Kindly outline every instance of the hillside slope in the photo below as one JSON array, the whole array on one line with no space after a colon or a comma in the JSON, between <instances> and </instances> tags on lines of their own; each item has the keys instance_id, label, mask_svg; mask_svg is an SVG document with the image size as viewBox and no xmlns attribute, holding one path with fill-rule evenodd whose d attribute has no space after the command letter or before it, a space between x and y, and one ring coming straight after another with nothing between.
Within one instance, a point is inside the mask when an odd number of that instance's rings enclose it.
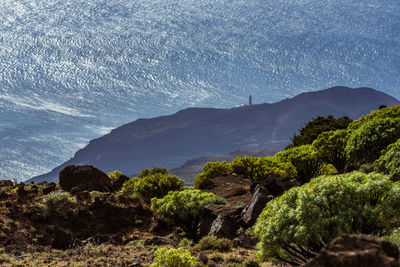
<instances>
[{"instance_id":1,"label":"hillside slope","mask_svg":"<svg viewBox=\"0 0 400 267\"><path fill-rule=\"evenodd\" d=\"M237 149L260 148L281 148L287 144L294 133L308 121L319 115L324 116L331 114L337 117L345 115L355 119L383 105L391 106L400 104L395 98L370 88L361 88L353 89L345 87L334 87L322 91L303 93L295 97L271 104L263 104L226 109L202 108L188 108L171 115L148 119L140 119L117 128L101 138L92 140L86 147L78 151L73 158L54 169L49 173L30 179L36 182L45 181L56 181L60 170L66 165L75 164L86 164L93 165L106 172L117 169L125 173L138 173L141 169L156 166L163 166L169 168L176 167L183 164L186 160L204 155L226 153Z\"/></svg>"}]
</instances>

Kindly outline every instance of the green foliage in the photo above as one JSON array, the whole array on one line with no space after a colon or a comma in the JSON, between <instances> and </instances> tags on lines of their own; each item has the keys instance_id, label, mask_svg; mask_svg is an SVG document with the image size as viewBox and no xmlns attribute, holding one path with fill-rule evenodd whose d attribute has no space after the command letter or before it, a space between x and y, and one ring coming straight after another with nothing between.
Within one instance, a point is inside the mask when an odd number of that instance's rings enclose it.
<instances>
[{"instance_id":1,"label":"green foliage","mask_svg":"<svg viewBox=\"0 0 400 267\"><path fill-rule=\"evenodd\" d=\"M400 118L374 118L364 123L357 129L352 132L347 142L345 150L348 158L351 160L361 163L365 163L372 162L378 158L381 154L382 150L386 149L387 146L395 142L400 136Z\"/></svg>"},{"instance_id":2,"label":"green foliage","mask_svg":"<svg viewBox=\"0 0 400 267\"><path fill-rule=\"evenodd\" d=\"M313 179L308 183L302 186L292 188L279 197L274 199L268 203L259 217L255 226L255 234L259 237L260 241L257 246L258 250L258 255L261 260L282 260L296 265L303 262L317 254L322 247L341 234L363 233L382 236L400 225L400 211L398 207L400 202L400 184L391 182L388 177L375 173L366 174L358 172L353 172L346 174L331 176L321 176Z\"/></svg>"},{"instance_id":3,"label":"green foliage","mask_svg":"<svg viewBox=\"0 0 400 267\"><path fill-rule=\"evenodd\" d=\"M346 129L349 124L353 121L346 116L336 119L331 115L327 116L328 117L319 116L315 118L311 121L306 123L304 127L300 129L298 135L295 134L291 139L292 143L286 148L290 148L310 144L322 133L328 131L340 129Z\"/></svg>"},{"instance_id":4,"label":"green foliage","mask_svg":"<svg viewBox=\"0 0 400 267\"><path fill-rule=\"evenodd\" d=\"M376 118L399 118L400 116L400 106L392 106L394 107L385 108L378 110L373 111L367 115L362 117L355 121L349 124L348 129L351 130L355 130L359 128L364 124L369 121Z\"/></svg>"},{"instance_id":5,"label":"green foliage","mask_svg":"<svg viewBox=\"0 0 400 267\"><path fill-rule=\"evenodd\" d=\"M196 262L196 258L192 256L189 250L182 248L178 248L178 249L162 247L162 248L157 249L154 254L155 257L152 264L149 266L154 267L188 267L192 266L197 263Z\"/></svg>"},{"instance_id":6,"label":"green foliage","mask_svg":"<svg viewBox=\"0 0 400 267\"><path fill-rule=\"evenodd\" d=\"M331 175L338 174L338 172L336 168L331 164L325 164L323 165L322 165L319 171L319 175Z\"/></svg>"},{"instance_id":7,"label":"green foliage","mask_svg":"<svg viewBox=\"0 0 400 267\"><path fill-rule=\"evenodd\" d=\"M160 172L158 173L152 174L142 177L138 177L134 185L134 195L145 202L149 203L153 197L160 198L168 194L169 191L179 190L183 187L184 181L176 176L171 174L164 174Z\"/></svg>"},{"instance_id":8,"label":"green foliage","mask_svg":"<svg viewBox=\"0 0 400 267\"><path fill-rule=\"evenodd\" d=\"M169 172L166 168L160 167L154 167L150 169L143 169L139 175L138 174L137 178L141 178L147 176L155 174L169 174Z\"/></svg>"},{"instance_id":9,"label":"green foliage","mask_svg":"<svg viewBox=\"0 0 400 267\"><path fill-rule=\"evenodd\" d=\"M343 129L341 130L331 131L325 132L320 134L316 140L312 144L312 146L316 152L316 156L322 161L331 164L341 173L343 173L347 162L347 158L346 154L345 149L349 134L347 130Z\"/></svg>"},{"instance_id":10,"label":"green foliage","mask_svg":"<svg viewBox=\"0 0 400 267\"><path fill-rule=\"evenodd\" d=\"M194 181L195 188L200 188L202 189L206 188L211 184L212 184L211 180L219 176L230 173L232 170L230 164L225 161L221 162L217 161L215 162L210 162L206 163L203 167L203 172L196 176L195 180Z\"/></svg>"},{"instance_id":11,"label":"green foliage","mask_svg":"<svg viewBox=\"0 0 400 267\"><path fill-rule=\"evenodd\" d=\"M375 171L384 173L385 174L389 175L392 180L396 181L400 180L400 139L394 143L389 146L388 147L386 153L383 154L379 159L375 161Z\"/></svg>"},{"instance_id":12,"label":"green foliage","mask_svg":"<svg viewBox=\"0 0 400 267\"><path fill-rule=\"evenodd\" d=\"M244 158L236 158L232 161L231 165L233 170L240 170L239 173L252 180L258 180L258 181L266 179L270 175L283 179L295 178L298 174L296 168L288 161L282 161L278 160L274 157L266 156L268 157L249 157L245 156Z\"/></svg>"},{"instance_id":13,"label":"green foliage","mask_svg":"<svg viewBox=\"0 0 400 267\"><path fill-rule=\"evenodd\" d=\"M205 206L209 204L226 204L226 200L211 193L202 192L196 189L194 190L170 191L163 199L152 198L151 203L152 209L155 209L159 215L164 217L172 221L177 225L182 227L185 232L195 241L197 241L197 230L201 214Z\"/></svg>"},{"instance_id":14,"label":"green foliage","mask_svg":"<svg viewBox=\"0 0 400 267\"><path fill-rule=\"evenodd\" d=\"M38 205L44 210L44 215L49 217L52 216L67 218L69 213L72 212L73 208L76 206L77 202L76 198L72 196L67 192L61 191L55 191L43 196L42 201Z\"/></svg>"},{"instance_id":15,"label":"green foliage","mask_svg":"<svg viewBox=\"0 0 400 267\"><path fill-rule=\"evenodd\" d=\"M134 194L135 183L137 180L137 178L132 178L128 180L123 184L120 192L122 195L131 197L135 195Z\"/></svg>"},{"instance_id":16,"label":"green foliage","mask_svg":"<svg viewBox=\"0 0 400 267\"><path fill-rule=\"evenodd\" d=\"M124 174L123 173L117 170L113 171L115 172L110 172L107 174L110 179L114 181L119 179L120 176Z\"/></svg>"},{"instance_id":17,"label":"green foliage","mask_svg":"<svg viewBox=\"0 0 400 267\"><path fill-rule=\"evenodd\" d=\"M326 164L320 159L317 156L316 152L311 145L303 145L296 147L290 148L280 152L279 152L273 156L277 161L284 162L290 162L296 169L298 174L297 178L302 184L310 180L308 179L318 176L322 167Z\"/></svg>"},{"instance_id":18,"label":"green foliage","mask_svg":"<svg viewBox=\"0 0 400 267\"><path fill-rule=\"evenodd\" d=\"M387 240L391 242L396 245L396 246L400 248L400 228L398 228L394 230L389 234L387 235L382 237L382 238Z\"/></svg>"},{"instance_id":19,"label":"green foliage","mask_svg":"<svg viewBox=\"0 0 400 267\"><path fill-rule=\"evenodd\" d=\"M215 236L205 236L198 242L197 247L200 251L210 250L214 250L222 252L230 251L233 245L232 241L226 238L219 238Z\"/></svg>"},{"instance_id":20,"label":"green foliage","mask_svg":"<svg viewBox=\"0 0 400 267\"><path fill-rule=\"evenodd\" d=\"M193 242L192 240L186 238L182 238L184 239L181 239L178 245L178 247L188 247L192 246Z\"/></svg>"}]
</instances>

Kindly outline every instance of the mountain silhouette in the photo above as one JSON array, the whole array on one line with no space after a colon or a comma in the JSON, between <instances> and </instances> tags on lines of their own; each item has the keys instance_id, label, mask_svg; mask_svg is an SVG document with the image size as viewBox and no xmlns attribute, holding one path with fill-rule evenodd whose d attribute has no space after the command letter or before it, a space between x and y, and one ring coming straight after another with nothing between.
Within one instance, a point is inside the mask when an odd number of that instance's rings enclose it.
<instances>
[{"instance_id":1,"label":"mountain silhouette","mask_svg":"<svg viewBox=\"0 0 400 267\"><path fill-rule=\"evenodd\" d=\"M188 108L171 115L147 119L139 119L131 123L126 124L113 130L108 134L93 140L85 147L77 152L74 157L46 174L35 177L30 180L35 182L48 181L57 181L60 170L67 165L92 165L106 172L112 171L117 169L127 174L138 173L141 169L156 166L162 166L168 168L178 167L189 159L212 154L221 154L240 149L267 148L282 148L289 143L291 137L308 121L317 116L323 116L332 115L336 117L345 116L355 119L376 109L381 105L391 106L400 104L398 100L386 94L370 88L361 88L353 89L345 87L333 87L320 91L303 93L292 98L271 104L267 103L226 109L206 108Z\"/></svg>"}]
</instances>

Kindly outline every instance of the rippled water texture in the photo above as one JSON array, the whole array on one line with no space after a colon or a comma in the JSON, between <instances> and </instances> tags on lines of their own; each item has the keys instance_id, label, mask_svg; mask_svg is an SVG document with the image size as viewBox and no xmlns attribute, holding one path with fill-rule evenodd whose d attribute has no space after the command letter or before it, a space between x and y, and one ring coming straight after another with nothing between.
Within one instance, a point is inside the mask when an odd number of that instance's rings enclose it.
<instances>
[{"instance_id":1,"label":"rippled water texture","mask_svg":"<svg viewBox=\"0 0 400 267\"><path fill-rule=\"evenodd\" d=\"M337 0L333 1L307 0L280 1L276 0L247 1L155 0L142 1L122 0L1 0L0 8L0 179L25 179L47 171L69 158L92 138L100 136L112 128L140 117L147 117L170 113L189 106L231 107L245 102L251 92L254 102L273 102L306 91L322 89L337 85L372 87L400 98L400 2L392 0Z\"/></svg>"}]
</instances>

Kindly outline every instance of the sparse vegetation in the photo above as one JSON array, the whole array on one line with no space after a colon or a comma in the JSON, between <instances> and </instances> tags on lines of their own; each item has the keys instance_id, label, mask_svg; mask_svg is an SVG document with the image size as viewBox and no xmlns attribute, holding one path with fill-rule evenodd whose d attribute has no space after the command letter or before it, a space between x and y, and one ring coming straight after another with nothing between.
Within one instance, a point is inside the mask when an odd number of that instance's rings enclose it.
<instances>
[{"instance_id":1,"label":"sparse vegetation","mask_svg":"<svg viewBox=\"0 0 400 267\"><path fill-rule=\"evenodd\" d=\"M41 208L42 206L45 216L57 216L65 218L68 218L69 213L72 212L73 209L77 202L76 198L72 196L67 192L61 191L55 191L43 196L42 203L38 203Z\"/></svg>"},{"instance_id":2,"label":"sparse vegetation","mask_svg":"<svg viewBox=\"0 0 400 267\"><path fill-rule=\"evenodd\" d=\"M196 262L196 258L192 256L189 250L182 248L178 248L178 249L162 247L162 248L157 249L154 254L155 257L153 262L150 267L188 267L193 266Z\"/></svg>"},{"instance_id":3,"label":"sparse vegetation","mask_svg":"<svg viewBox=\"0 0 400 267\"><path fill-rule=\"evenodd\" d=\"M198 242L197 247L200 251L211 250L219 251L221 252L230 251L233 245L232 241L226 238L219 238L215 236L205 236Z\"/></svg>"}]
</instances>

